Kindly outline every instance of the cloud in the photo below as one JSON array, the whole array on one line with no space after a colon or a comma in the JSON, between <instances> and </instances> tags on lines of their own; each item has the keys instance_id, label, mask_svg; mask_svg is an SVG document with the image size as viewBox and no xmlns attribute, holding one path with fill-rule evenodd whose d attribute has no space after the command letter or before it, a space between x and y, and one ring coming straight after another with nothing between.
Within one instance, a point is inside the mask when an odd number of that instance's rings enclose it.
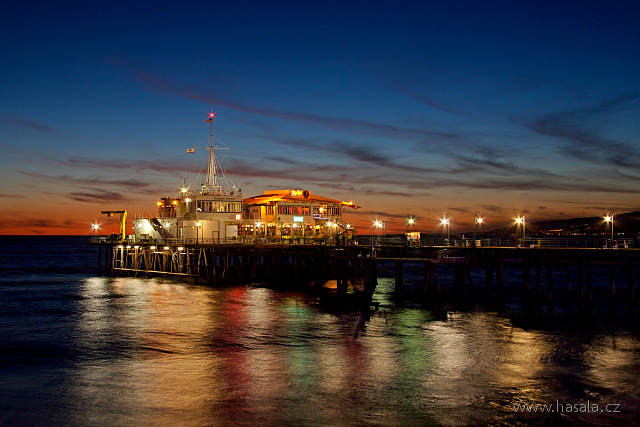
<instances>
[{"instance_id":1,"label":"cloud","mask_svg":"<svg viewBox=\"0 0 640 427\"><path fill-rule=\"evenodd\" d=\"M613 98L604 100L596 104L580 109L547 114L530 121L519 121L523 126L538 134L558 138L564 142L560 150L565 155L584 161L601 164L606 162L614 166L626 168L635 168L640 166L640 154L636 147L631 144L604 136L597 130L587 128L585 123L594 123L597 117L625 108L632 102L640 99L640 93L632 92Z\"/></svg>"},{"instance_id":2,"label":"cloud","mask_svg":"<svg viewBox=\"0 0 640 427\"><path fill-rule=\"evenodd\" d=\"M82 228L77 221L70 220L60 221L48 218L26 217L18 217L16 218L2 218L1 221L4 227L9 229L13 229L15 228L33 231L32 228L63 229L75 229Z\"/></svg>"},{"instance_id":3,"label":"cloud","mask_svg":"<svg viewBox=\"0 0 640 427\"><path fill-rule=\"evenodd\" d=\"M53 180L61 182L86 185L86 184L109 185L132 188L148 187L151 184L144 182L132 179L124 180L109 179L100 177L76 177L68 175L61 175L53 176L32 172L24 171L20 171L21 174L40 179L49 181Z\"/></svg>"},{"instance_id":4,"label":"cloud","mask_svg":"<svg viewBox=\"0 0 640 427\"><path fill-rule=\"evenodd\" d=\"M158 172L180 173L190 169L188 165L172 159L151 161L141 160L132 161L120 159L100 159L72 156L63 161L62 164L70 166L94 168L102 169L117 170L139 171L152 170Z\"/></svg>"},{"instance_id":5,"label":"cloud","mask_svg":"<svg viewBox=\"0 0 640 427\"><path fill-rule=\"evenodd\" d=\"M620 172L619 170L615 170L615 174L617 175L617 179L631 180L634 181L640 181L640 177L636 175L633 175L628 173Z\"/></svg>"},{"instance_id":6,"label":"cloud","mask_svg":"<svg viewBox=\"0 0 640 427\"><path fill-rule=\"evenodd\" d=\"M355 185L343 181L335 183L314 183L319 187L354 195L354 199L365 196L386 197L427 197L433 194L431 192L411 190L412 191L401 191L401 189L390 188L388 189L376 184L371 187L366 187L362 185Z\"/></svg>"},{"instance_id":7,"label":"cloud","mask_svg":"<svg viewBox=\"0 0 640 427\"><path fill-rule=\"evenodd\" d=\"M93 203L98 202L126 201L130 199L119 193L103 190L104 189L93 188L88 191L84 192L74 192L69 194L68 197L73 200L81 202Z\"/></svg>"},{"instance_id":8,"label":"cloud","mask_svg":"<svg viewBox=\"0 0 640 427\"><path fill-rule=\"evenodd\" d=\"M420 174L436 172L444 172L444 170L435 168L417 167L406 163L398 163L388 155L381 154L378 150L369 145L357 145L345 143L336 143L329 145L331 149L336 151L352 160L363 163L369 163L376 166L401 172L420 173Z\"/></svg>"},{"instance_id":9,"label":"cloud","mask_svg":"<svg viewBox=\"0 0 640 427\"><path fill-rule=\"evenodd\" d=\"M467 118L469 116L459 111L424 95L415 86L410 88L401 83L395 75L393 78L384 79L382 85L387 88L408 98L418 102L426 106L439 111L458 116Z\"/></svg>"},{"instance_id":10,"label":"cloud","mask_svg":"<svg viewBox=\"0 0 640 427\"><path fill-rule=\"evenodd\" d=\"M270 137L270 141L293 148L299 148L303 147L306 153L312 151L329 155L338 160L330 162L334 164L338 161L345 165L349 171L356 172L360 170L358 164L354 164L352 161L365 164L371 164L401 173L416 173L420 174L431 173L457 173L462 171L443 168L420 167L411 165L409 161L400 162L398 158L384 152L372 144L355 144L345 140L338 140L328 143L322 143L314 140ZM272 160L290 163L290 158L282 158L268 157ZM367 165L365 170L369 170ZM411 160L416 161L415 157Z\"/></svg>"},{"instance_id":11,"label":"cloud","mask_svg":"<svg viewBox=\"0 0 640 427\"><path fill-rule=\"evenodd\" d=\"M455 207L449 207L445 209L448 211L452 211L460 213L468 213L471 211L467 208Z\"/></svg>"},{"instance_id":12,"label":"cloud","mask_svg":"<svg viewBox=\"0 0 640 427\"><path fill-rule=\"evenodd\" d=\"M491 174L506 175L513 176L514 174L519 176L528 175L538 177L559 177L558 175L538 168L523 168L512 162L507 162L498 160L497 155L489 153L479 158L452 152L449 156L456 160L459 167L468 171L481 171L483 175Z\"/></svg>"},{"instance_id":13,"label":"cloud","mask_svg":"<svg viewBox=\"0 0 640 427\"><path fill-rule=\"evenodd\" d=\"M481 210L492 212L501 212L504 208L500 206L492 204L485 204L479 206Z\"/></svg>"},{"instance_id":14,"label":"cloud","mask_svg":"<svg viewBox=\"0 0 640 427\"><path fill-rule=\"evenodd\" d=\"M459 149L444 154L455 162L450 166L432 167L423 167L413 166L409 163L416 161L416 157L404 162L400 162L389 155L383 153L372 145L363 145L353 144L346 141L338 141L328 144L323 144L318 142L284 139L275 142L292 147L304 146L306 152L310 150L326 153L339 153L341 158L347 158L359 163L370 164L397 172L399 177L406 173L427 174L435 174L456 176L465 173L478 172L483 176L482 180L487 181L490 175L501 176L511 176L515 174L520 177L529 176L538 180L543 177L550 178L562 178L558 175L538 168L523 168L514 163L501 160L503 152L497 148L485 146L476 146L474 151L478 152L478 156L460 154ZM349 169L353 174L369 169L359 169L358 164L349 162ZM405 181L402 177L398 182Z\"/></svg>"},{"instance_id":15,"label":"cloud","mask_svg":"<svg viewBox=\"0 0 640 427\"><path fill-rule=\"evenodd\" d=\"M476 190L537 191L570 191L633 194L640 192L635 186L611 185L610 180L596 181L569 174L560 175L534 169L522 169L515 165L492 161L488 159L480 160L481 164L490 164L498 170L492 171L487 167L469 166L463 174L452 168L439 170L424 168L422 174L413 174L413 168L387 161L374 152L366 153L354 149L349 151L350 157L365 165L354 164L348 166L332 164L326 166L293 159L283 162L276 158L273 163L263 161L252 163L241 160L237 162L226 172L235 177L250 177L265 180L291 181L291 185L298 186L304 183L311 183L329 188L345 188L362 195L397 196L414 196L418 194L428 196L434 190L440 190L444 188L454 188ZM367 160L377 166L373 168L366 166ZM472 162L469 158L462 162Z\"/></svg>"},{"instance_id":16,"label":"cloud","mask_svg":"<svg viewBox=\"0 0 640 427\"><path fill-rule=\"evenodd\" d=\"M23 128L35 130L43 132L53 132L57 130L52 127L43 123L39 123L29 120L15 117L5 116L0 116L0 125L14 127L19 128Z\"/></svg>"},{"instance_id":17,"label":"cloud","mask_svg":"<svg viewBox=\"0 0 640 427\"><path fill-rule=\"evenodd\" d=\"M152 90L177 94L186 98L217 105L239 111L282 120L311 124L330 129L364 135L379 137L392 137L402 139L414 140L418 138L432 138L452 140L458 139L460 135L453 132L446 132L415 128L405 128L388 124L354 119L347 119L274 109L252 107L236 102L226 100L210 94L205 94L207 89L186 87L181 87L147 72L139 72L135 75L143 85Z\"/></svg>"}]
</instances>

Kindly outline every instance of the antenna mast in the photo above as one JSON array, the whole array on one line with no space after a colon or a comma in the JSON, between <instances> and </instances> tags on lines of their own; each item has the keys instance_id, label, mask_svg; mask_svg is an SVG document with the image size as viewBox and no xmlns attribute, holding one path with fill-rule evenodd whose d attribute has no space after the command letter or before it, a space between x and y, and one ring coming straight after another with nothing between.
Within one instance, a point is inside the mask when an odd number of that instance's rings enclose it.
<instances>
[{"instance_id":1,"label":"antenna mast","mask_svg":"<svg viewBox=\"0 0 640 427\"><path fill-rule=\"evenodd\" d=\"M222 183L219 174L219 170L220 168L215 158L215 150L220 149L229 149L216 146L214 146L213 127L213 120L215 117L215 113L210 113L209 119L205 120L205 123L211 123L210 146L208 147L209 151L208 167L206 180L202 187L203 195L204 193L213 194L222 194Z\"/></svg>"},{"instance_id":2,"label":"antenna mast","mask_svg":"<svg viewBox=\"0 0 640 427\"><path fill-rule=\"evenodd\" d=\"M217 166L215 161L215 157L213 143L213 118L215 117L215 113L210 113L210 117L207 122L211 123L210 146L208 170L206 185L208 187L218 187L217 172Z\"/></svg>"}]
</instances>

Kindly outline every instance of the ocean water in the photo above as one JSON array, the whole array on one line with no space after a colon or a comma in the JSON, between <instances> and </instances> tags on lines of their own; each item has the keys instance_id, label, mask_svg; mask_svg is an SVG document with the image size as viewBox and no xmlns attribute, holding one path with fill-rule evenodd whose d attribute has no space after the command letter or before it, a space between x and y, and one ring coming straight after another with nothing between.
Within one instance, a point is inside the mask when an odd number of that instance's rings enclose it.
<instances>
[{"instance_id":1,"label":"ocean water","mask_svg":"<svg viewBox=\"0 0 640 427\"><path fill-rule=\"evenodd\" d=\"M157 279L96 276L97 249L88 245L85 237L0 237L0 425L301 425L324 426L361 425L589 425L636 424L640 414L640 343L638 309L621 299L615 305L607 301L608 272L595 272L594 301L585 309L565 288L559 275L553 303L546 298L524 300L518 292L518 272L507 272L507 297L503 300L483 296L479 271L474 273L476 298L423 303L416 298L423 272L417 267L407 268L405 293L397 293L391 277L380 277L374 299L378 306L365 311L337 312L327 309L309 294L251 286L209 287ZM440 279L445 284L452 278L443 270Z\"/></svg>"}]
</instances>

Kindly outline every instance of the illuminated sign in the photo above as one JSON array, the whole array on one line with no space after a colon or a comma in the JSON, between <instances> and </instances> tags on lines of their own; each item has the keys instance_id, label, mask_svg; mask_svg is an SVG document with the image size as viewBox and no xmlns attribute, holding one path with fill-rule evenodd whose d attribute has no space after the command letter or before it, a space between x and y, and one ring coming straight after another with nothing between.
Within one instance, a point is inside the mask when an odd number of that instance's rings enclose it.
<instances>
[{"instance_id":1,"label":"illuminated sign","mask_svg":"<svg viewBox=\"0 0 640 427\"><path fill-rule=\"evenodd\" d=\"M309 191L305 190L291 190L290 192L291 196L298 197L303 196L301 197L308 198L309 198L310 194Z\"/></svg>"},{"instance_id":2,"label":"illuminated sign","mask_svg":"<svg viewBox=\"0 0 640 427\"><path fill-rule=\"evenodd\" d=\"M302 223L304 221L304 217L300 216L294 216L293 218L293 222L298 223Z\"/></svg>"}]
</instances>

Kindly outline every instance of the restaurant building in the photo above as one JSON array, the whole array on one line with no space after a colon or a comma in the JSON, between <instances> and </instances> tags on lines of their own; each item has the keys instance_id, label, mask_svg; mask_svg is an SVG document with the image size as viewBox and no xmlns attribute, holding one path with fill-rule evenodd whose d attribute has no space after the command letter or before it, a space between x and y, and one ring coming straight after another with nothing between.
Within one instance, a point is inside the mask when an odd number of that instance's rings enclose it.
<instances>
[{"instance_id":1,"label":"restaurant building","mask_svg":"<svg viewBox=\"0 0 640 427\"><path fill-rule=\"evenodd\" d=\"M265 191L263 195L243 199L243 219L239 232L239 236L272 239L322 239L342 237L352 237L354 232L353 227L343 219L343 208L359 209L353 202L346 202L312 194L308 190L290 189Z\"/></svg>"}]
</instances>

